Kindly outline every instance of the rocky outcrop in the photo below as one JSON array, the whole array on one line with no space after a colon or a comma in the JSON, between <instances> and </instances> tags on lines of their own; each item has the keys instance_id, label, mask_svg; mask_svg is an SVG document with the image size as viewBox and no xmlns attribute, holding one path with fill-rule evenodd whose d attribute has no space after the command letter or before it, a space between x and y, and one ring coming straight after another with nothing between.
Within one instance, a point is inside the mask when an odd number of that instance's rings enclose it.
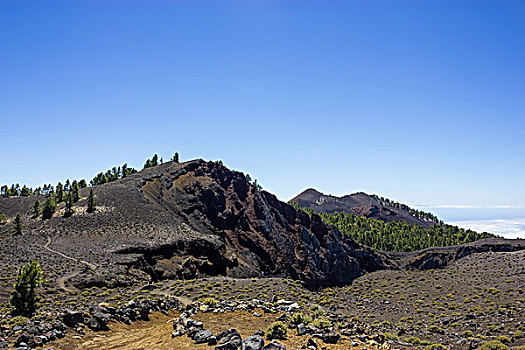
<instances>
[{"instance_id":1,"label":"rocky outcrop","mask_svg":"<svg viewBox=\"0 0 525 350\"><path fill-rule=\"evenodd\" d=\"M142 266L153 279L172 278L192 278L197 275L226 275L234 277L249 277L275 275L282 275L305 281L310 286L342 285L348 283L365 272L384 268L388 266L382 256L344 236L334 227L324 224L319 216L306 214L279 200L272 194L257 189L248 182L243 173L232 171L219 163L199 160L187 163L183 166L166 167L144 179L141 189L148 200L158 206L160 210L168 211L182 222L178 234L171 242L153 245L133 245L116 250L120 254L133 254L136 258L129 261L128 265Z\"/></svg>"},{"instance_id":2,"label":"rocky outcrop","mask_svg":"<svg viewBox=\"0 0 525 350\"><path fill-rule=\"evenodd\" d=\"M401 268L424 270L439 268L443 268L456 261L472 254L487 252L509 252L525 250L525 240L519 239L512 240L506 239L492 238L461 245L445 247L435 247L413 252L400 253L388 252L382 252L388 257L390 261L396 264Z\"/></svg>"}]
</instances>

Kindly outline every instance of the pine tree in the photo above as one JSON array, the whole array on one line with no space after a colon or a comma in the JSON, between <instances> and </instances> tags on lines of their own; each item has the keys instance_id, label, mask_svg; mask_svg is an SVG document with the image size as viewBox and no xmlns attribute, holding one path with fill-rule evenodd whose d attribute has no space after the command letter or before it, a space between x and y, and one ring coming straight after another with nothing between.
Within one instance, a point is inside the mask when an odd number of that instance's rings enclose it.
<instances>
[{"instance_id":1,"label":"pine tree","mask_svg":"<svg viewBox=\"0 0 525 350\"><path fill-rule=\"evenodd\" d=\"M21 191L20 195L26 197L31 195L32 193L31 189L29 188L25 185L24 185L21 190Z\"/></svg>"},{"instance_id":2,"label":"pine tree","mask_svg":"<svg viewBox=\"0 0 525 350\"><path fill-rule=\"evenodd\" d=\"M64 197L64 188L61 182L59 182L56 187L55 193L56 199L58 203L62 202Z\"/></svg>"},{"instance_id":3,"label":"pine tree","mask_svg":"<svg viewBox=\"0 0 525 350\"><path fill-rule=\"evenodd\" d=\"M157 166L158 164L158 155L156 154L155 153L151 160L151 166Z\"/></svg>"},{"instance_id":4,"label":"pine tree","mask_svg":"<svg viewBox=\"0 0 525 350\"><path fill-rule=\"evenodd\" d=\"M19 213L15 216L17 217L14 219L15 230L15 234L18 235L22 234L23 222L21 215Z\"/></svg>"},{"instance_id":5,"label":"pine tree","mask_svg":"<svg viewBox=\"0 0 525 350\"><path fill-rule=\"evenodd\" d=\"M96 201L94 197L93 190L91 189L88 197L87 204L87 212L90 213L94 212L95 210Z\"/></svg>"},{"instance_id":6,"label":"pine tree","mask_svg":"<svg viewBox=\"0 0 525 350\"><path fill-rule=\"evenodd\" d=\"M50 198L47 198L43 205L42 212L42 219L51 219L56 210L56 203L53 197L48 197Z\"/></svg>"},{"instance_id":7,"label":"pine tree","mask_svg":"<svg viewBox=\"0 0 525 350\"><path fill-rule=\"evenodd\" d=\"M14 309L14 314L29 316L34 313L37 307L37 295L36 290L41 281L41 270L38 263L32 260L31 262L21 267L19 270L11 297L10 302Z\"/></svg>"},{"instance_id":8,"label":"pine tree","mask_svg":"<svg viewBox=\"0 0 525 350\"><path fill-rule=\"evenodd\" d=\"M179 153L177 152L176 151L173 157L173 162L175 163L179 163Z\"/></svg>"},{"instance_id":9,"label":"pine tree","mask_svg":"<svg viewBox=\"0 0 525 350\"><path fill-rule=\"evenodd\" d=\"M33 209L33 217L37 218L40 214L40 202L38 199L34 202Z\"/></svg>"},{"instance_id":10,"label":"pine tree","mask_svg":"<svg viewBox=\"0 0 525 350\"><path fill-rule=\"evenodd\" d=\"M74 203L72 194L67 192L65 200L66 203L64 217L68 217L72 216L74 212L73 207L73 203Z\"/></svg>"},{"instance_id":11,"label":"pine tree","mask_svg":"<svg viewBox=\"0 0 525 350\"><path fill-rule=\"evenodd\" d=\"M71 187L71 191L70 191L74 202L76 203L80 198L80 194L79 193L80 187L77 181L76 180L72 183Z\"/></svg>"}]
</instances>

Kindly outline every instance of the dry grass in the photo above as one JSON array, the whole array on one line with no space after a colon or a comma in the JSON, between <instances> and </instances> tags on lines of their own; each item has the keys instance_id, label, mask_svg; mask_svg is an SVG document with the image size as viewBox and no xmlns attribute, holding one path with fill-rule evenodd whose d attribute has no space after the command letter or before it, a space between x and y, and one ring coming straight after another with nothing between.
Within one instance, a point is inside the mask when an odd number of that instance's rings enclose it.
<instances>
[{"instance_id":1,"label":"dry grass","mask_svg":"<svg viewBox=\"0 0 525 350\"><path fill-rule=\"evenodd\" d=\"M213 349L206 344L196 344L186 336L171 339L172 325L171 320L179 314L174 311L167 316L155 312L149 322L139 322L129 325L114 323L110 325L111 331L97 333L89 331L80 340L70 334L62 340L46 344L46 346L58 350L72 350L83 349L87 350L106 349L138 350L161 349ZM216 334L228 328L236 328L244 339L260 329L264 330L275 320L278 315L272 314L265 314L261 317L256 317L246 311L238 311L232 313L214 314L210 313L198 314L194 318L204 323L205 328ZM295 330L289 330L287 340L280 341L290 349L299 349L307 343L308 336L297 336ZM325 345L327 350L339 350L351 348L351 341L347 338L342 338L337 345L325 344L317 338L320 349ZM365 344L360 344L359 349L363 348Z\"/></svg>"}]
</instances>

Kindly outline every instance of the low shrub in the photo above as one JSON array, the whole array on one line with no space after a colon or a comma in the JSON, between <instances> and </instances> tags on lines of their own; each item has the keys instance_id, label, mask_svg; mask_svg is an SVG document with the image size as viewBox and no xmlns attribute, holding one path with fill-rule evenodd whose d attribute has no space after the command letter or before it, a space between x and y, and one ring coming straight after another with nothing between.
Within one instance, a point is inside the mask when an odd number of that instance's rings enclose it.
<instances>
[{"instance_id":1,"label":"low shrub","mask_svg":"<svg viewBox=\"0 0 525 350\"><path fill-rule=\"evenodd\" d=\"M286 339L287 335L287 327L281 322L273 322L268 328L266 332L266 337L269 339Z\"/></svg>"},{"instance_id":2,"label":"low shrub","mask_svg":"<svg viewBox=\"0 0 525 350\"><path fill-rule=\"evenodd\" d=\"M499 341L495 340L490 341L486 342L479 347L479 350L508 350L508 347L504 344Z\"/></svg>"}]
</instances>

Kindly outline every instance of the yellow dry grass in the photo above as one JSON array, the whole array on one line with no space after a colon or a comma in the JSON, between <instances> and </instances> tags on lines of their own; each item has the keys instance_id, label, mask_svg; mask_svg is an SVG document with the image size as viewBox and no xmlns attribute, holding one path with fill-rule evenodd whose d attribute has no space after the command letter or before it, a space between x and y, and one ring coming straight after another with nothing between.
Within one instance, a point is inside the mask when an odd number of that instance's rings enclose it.
<instances>
[{"instance_id":1,"label":"yellow dry grass","mask_svg":"<svg viewBox=\"0 0 525 350\"><path fill-rule=\"evenodd\" d=\"M179 312L172 312L167 316L157 313L152 314L150 322L141 321L128 325L117 323L110 323L111 330L106 332L94 332L88 331L86 335L79 337L71 333L65 338L54 342L45 345L57 350L72 350L83 349L87 350L106 349L138 350L169 349L204 349L209 350L214 348L204 344L196 344L186 336L178 337L172 340L171 335L173 329L171 320L178 316ZM260 317L254 317L250 311L237 311L236 312L215 314L209 313L198 314L192 318L204 323L205 329L209 329L215 334L229 328L236 328L244 338L254 334L259 329L265 330L279 316L275 314L264 314ZM279 341L286 345L288 349L299 349L308 342L308 336L297 336L295 330L289 330L288 339ZM350 339L342 338L337 345L325 344L317 338L319 348L326 346L326 350L339 350L352 348ZM363 348L365 344L360 344L359 349Z\"/></svg>"}]
</instances>

